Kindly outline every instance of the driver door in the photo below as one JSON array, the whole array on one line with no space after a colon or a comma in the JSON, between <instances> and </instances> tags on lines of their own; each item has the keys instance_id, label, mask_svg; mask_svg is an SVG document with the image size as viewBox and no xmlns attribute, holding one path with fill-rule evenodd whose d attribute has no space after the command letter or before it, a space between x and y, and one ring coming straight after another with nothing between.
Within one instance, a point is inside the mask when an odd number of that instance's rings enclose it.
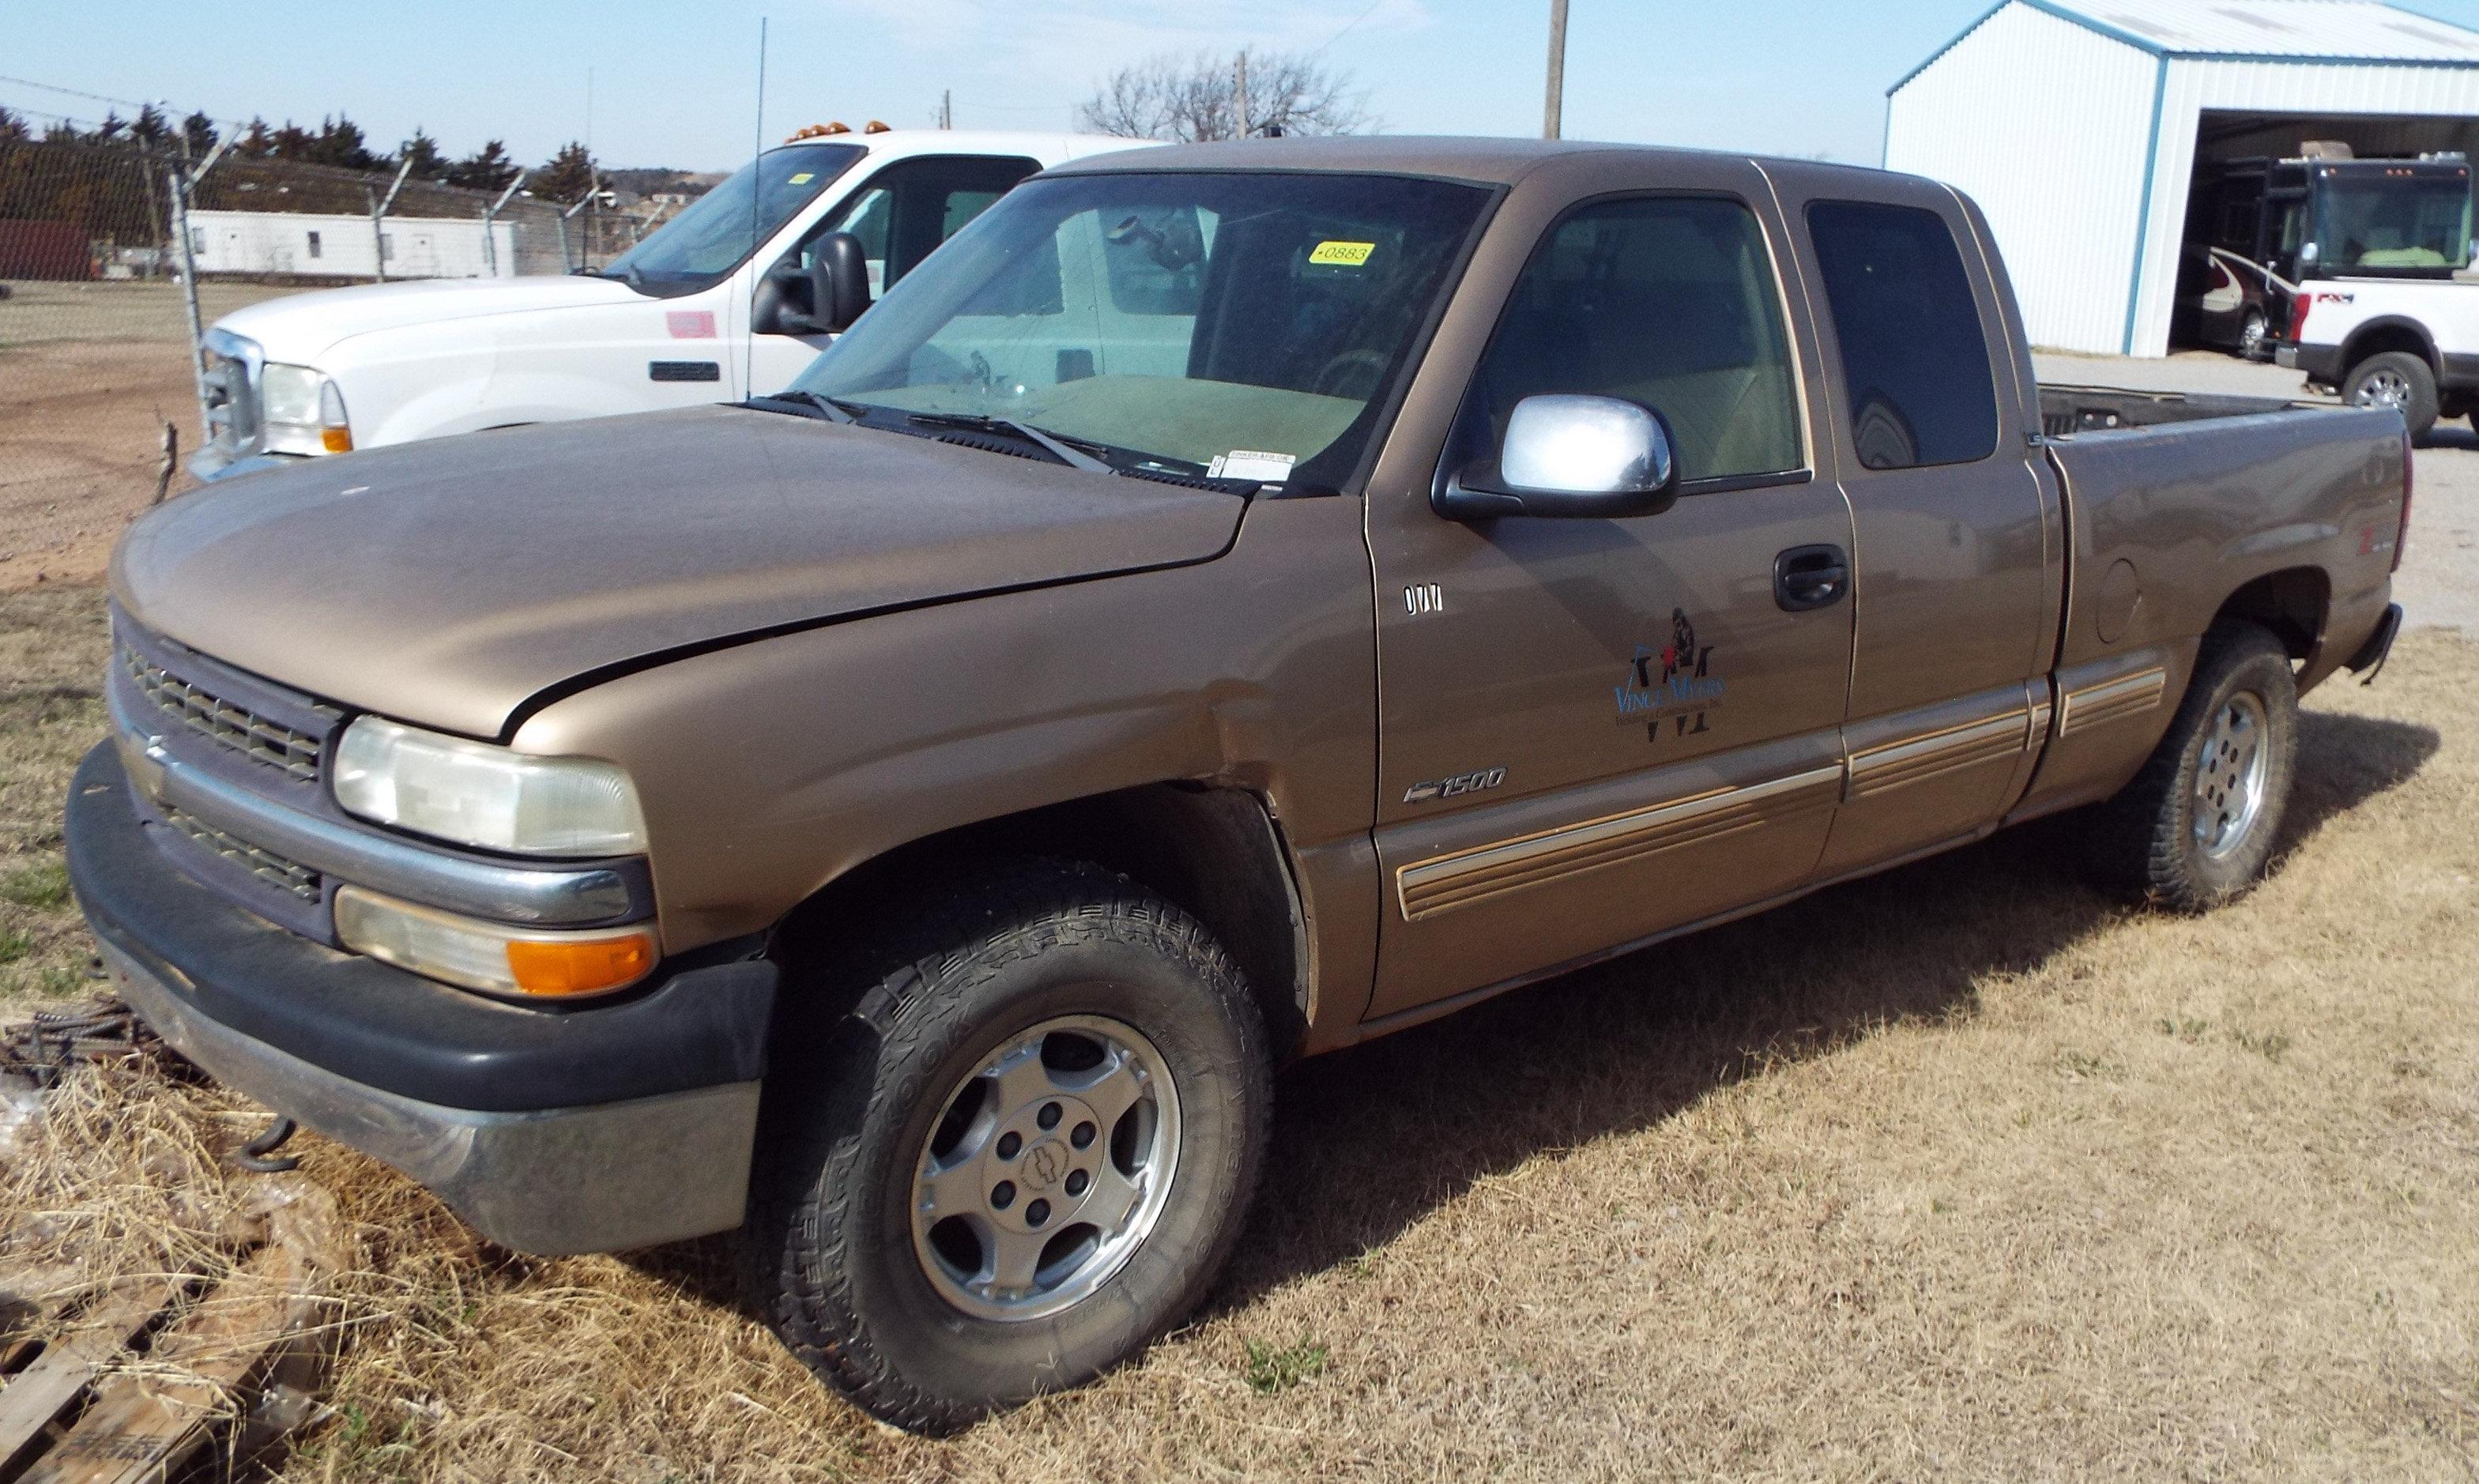
<instances>
[{"instance_id":1,"label":"driver door","mask_svg":"<svg viewBox=\"0 0 2479 1484\"><path fill-rule=\"evenodd\" d=\"M779 261L805 273L814 257L816 241L829 232L849 231L861 241L868 263L872 302L921 261L1020 181L1041 168L1037 162L1025 157L927 156L894 161L864 181L804 236L798 247ZM771 332L752 335L752 388L761 395L789 385L834 338L831 334L799 335Z\"/></svg>"},{"instance_id":2,"label":"driver door","mask_svg":"<svg viewBox=\"0 0 2479 1484\"><path fill-rule=\"evenodd\" d=\"M1549 222L1516 281L1470 384L1452 448L1494 451L1517 400L1566 392L1621 397L1654 409L1671 426L1682 493L1667 511L1624 519L1508 518L1459 524L1432 512L1429 487L1371 491L1370 537L1378 582L1381 731L1377 844L1385 885L1373 1019L1541 972L1793 889L1813 874L1837 807L1854 608L1847 590L1813 603L1776 576L1785 553L1851 550L1852 514L1833 479L1816 477L1820 437L1802 394L1824 378L1789 330L1806 312L1776 266L1783 231L1754 166L1718 158L1661 166L1666 187L1694 172L1711 177L1704 191L1600 194ZM1598 190L1623 193L1631 183L1613 166Z\"/></svg>"}]
</instances>

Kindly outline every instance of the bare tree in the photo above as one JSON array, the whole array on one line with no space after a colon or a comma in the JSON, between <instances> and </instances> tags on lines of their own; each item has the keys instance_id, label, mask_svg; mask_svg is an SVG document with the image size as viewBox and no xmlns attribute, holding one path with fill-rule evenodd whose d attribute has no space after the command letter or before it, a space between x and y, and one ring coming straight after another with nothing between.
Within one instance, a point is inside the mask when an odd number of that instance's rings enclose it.
<instances>
[{"instance_id":1,"label":"bare tree","mask_svg":"<svg viewBox=\"0 0 2479 1484\"><path fill-rule=\"evenodd\" d=\"M1350 73L1331 70L1303 54L1243 51L1232 55L1159 56L1113 73L1077 112L1081 124L1102 134L1187 142L1278 135L1336 135L1376 130L1382 122L1367 112L1365 91L1355 90Z\"/></svg>"}]
</instances>

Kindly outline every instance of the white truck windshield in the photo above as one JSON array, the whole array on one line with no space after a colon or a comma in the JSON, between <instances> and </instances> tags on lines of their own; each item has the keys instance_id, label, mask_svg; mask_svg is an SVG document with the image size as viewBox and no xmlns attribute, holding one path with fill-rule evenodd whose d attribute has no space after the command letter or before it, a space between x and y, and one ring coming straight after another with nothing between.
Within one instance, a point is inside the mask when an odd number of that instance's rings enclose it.
<instances>
[{"instance_id":1,"label":"white truck windshield","mask_svg":"<svg viewBox=\"0 0 2479 1484\"><path fill-rule=\"evenodd\" d=\"M859 145L829 143L804 143L776 148L716 186L605 268L602 276L622 279L646 294L667 296L703 290L735 269L754 250L866 153Z\"/></svg>"},{"instance_id":2,"label":"white truck windshield","mask_svg":"<svg viewBox=\"0 0 2479 1484\"><path fill-rule=\"evenodd\" d=\"M1017 189L924 262L798 379L797 389L847 403L913 414L1018 420L1059 436L1124 450L1166 471L1338 487L1350 478L1390 389L1414 352L1490 195L1483 188L1435 180L1325 173L1107 173L1034 180Z\"/></svg>"}]
</instances>

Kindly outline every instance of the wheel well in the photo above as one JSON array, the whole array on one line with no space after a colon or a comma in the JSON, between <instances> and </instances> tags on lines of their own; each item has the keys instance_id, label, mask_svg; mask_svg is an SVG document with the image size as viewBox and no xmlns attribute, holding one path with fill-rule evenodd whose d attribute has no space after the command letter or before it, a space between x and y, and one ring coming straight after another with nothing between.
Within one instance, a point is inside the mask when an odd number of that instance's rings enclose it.
<instances>
[{"instance_id":1,"label":"wheel well","mask_svg":"<svg viewBox=\"0 0 2479 1484\"><path fill-rule=\"evenodd\" d=\"M2303 662L2312 656L2323 634L2330 598L2329 577L2317 568L2295 568L2265 575L2243 585L2222 603L2213 621L2236 619L2260 624L2278 636L2292 659Z\"/></svg>"},{"instance_id":2,"label":"wheel well","mask_svg":"<svg viewBox=\"0 0 2479 1484\"><path fill-rule=\"evenodd\" d=\"M2373 355L2392 351L2401 351L2416 355L2441 374L2441 369L2433 345L2420 330L2405 321L2381 322L2361 330L2352 339L2343 356L2344 374Z\"/></svg>"},{"instance_id":3,"label":"wheel well","mask_svg":"<svg viewBox=\"0 0 2479 1484\"><path fill-rule=\"evenodd\" d=\"M1306 925L1279 829L1265 801L1245 789L1182 783L1145 785L1075 800L978 823L909 843L863 864L815 893L787 915L775 934L776 953L792 961L818 961L826 945L851 933L851 924L882 921L913 895L953 878L958 869L1013 857L1046 857L1085 860L1120 873L1204 922L1239 964L1265 1017L1271 1045L1288 1050L1304 1036L1311 998Z\"/></svg>"}]
</instances>

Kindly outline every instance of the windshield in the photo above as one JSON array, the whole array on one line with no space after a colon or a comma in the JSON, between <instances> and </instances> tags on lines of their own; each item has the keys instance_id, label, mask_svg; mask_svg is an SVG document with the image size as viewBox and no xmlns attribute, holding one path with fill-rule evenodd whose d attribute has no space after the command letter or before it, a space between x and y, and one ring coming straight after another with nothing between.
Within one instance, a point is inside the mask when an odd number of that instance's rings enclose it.
<instances>
[{"instance_id":1,"label":"windshield","mask_svg":"<svg viewBox=\"0 0 2479 1484\"><path fill-rule=\"evenodd\" d=\"M2421 179L2386 178L2351 181L2331 178L2322 182L2322 243L2325 270L2401 269L2459 269L2468 266L2472 217L2470 189L2466 179L2432 177Z\"/></svg>"},{"instance_id":2,"label":"windshield","mask_svg":"<svg viewBox=\"0 0 2479 1484\"><path fill-rule=\"evenodd\" d=\"M647 294L669 295L703 289L734 270L753 251L866 152L852 144L805 143L775 149L716 186L605 268L602 276L622 278Z\"/></svg>"},{"instance_id":3,"label":"windshield","mask_svg":"<svg viewBox=\"0 0 2479 1484\"><path fill-rule=\"evenodd\" d=\"M1335 488L1350 480L1389 389L1411 355L1491 194L1482 188L1437 181L1337 174L1112 173L1034 180L1015 190L923 263L800 376L798 390L898 412L1016 420L1057 436L1119 450L1169 471Z\"/></svg>"}]
</instances>

